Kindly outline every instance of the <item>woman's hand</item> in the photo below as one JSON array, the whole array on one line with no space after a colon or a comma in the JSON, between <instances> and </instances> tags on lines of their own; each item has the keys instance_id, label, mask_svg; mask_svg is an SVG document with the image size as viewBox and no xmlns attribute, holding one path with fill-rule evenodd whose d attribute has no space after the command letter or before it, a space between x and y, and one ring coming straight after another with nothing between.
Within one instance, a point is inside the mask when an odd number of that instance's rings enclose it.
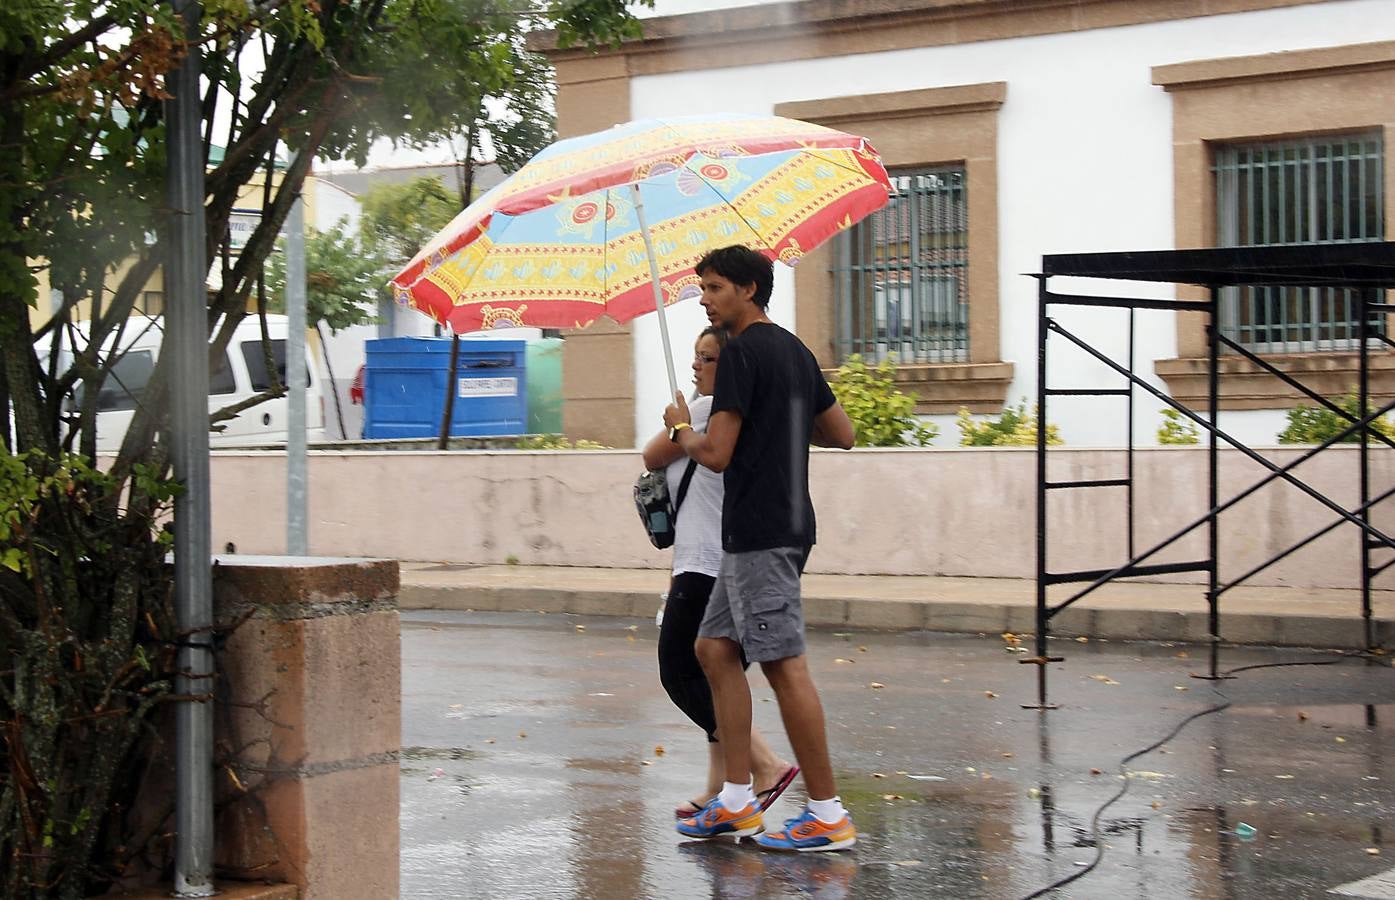
<instances>
[{"instance_id":1,"label":"woman's hand","mask_svg":"<svg viewBox=\"0 0 1395 900\"><path fill-rule=\"evenodd\" d=\"M667 407L664 413L664 421L666 426L671 429L681 422L682 423L691 425L691 416L685 399L682 393L678 391L675 395L675 402Z\"/></svg>"}]
</instances>

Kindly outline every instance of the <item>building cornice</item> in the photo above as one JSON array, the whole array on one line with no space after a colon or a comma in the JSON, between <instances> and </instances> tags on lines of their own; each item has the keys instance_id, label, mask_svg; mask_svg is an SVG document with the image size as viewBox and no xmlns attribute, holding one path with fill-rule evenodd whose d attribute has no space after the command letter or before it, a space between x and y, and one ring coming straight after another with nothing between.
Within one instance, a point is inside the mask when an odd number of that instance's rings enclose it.
<instances>
[{"instance_id":1,"label":"building cornice","mask_svg":"<svg viewBox=\"0 0 1395 900\"><path fill-rule=\"evenodd\" d=\"M1153 67L1152 82L1168 91L1215 87L1227 84L1283 80L1395 68L1395 41L1371 43L1194 61Z\"/></svg>"},{"instance_id":2,"label":"building cornice","mask_svg":"<svg viewBox=\"0 0 1395 900\"><path fill-rule=\"evenodd\" d=\"M559 79L650 75L902 49L949 45L1097 29L1332 2L1336 0L792 0L784 2L642 19L643 36L598 51L557 47L555 32L540 32L530 39L531 47L546 54L559 69Z\"/></svg>"}]
</instances>

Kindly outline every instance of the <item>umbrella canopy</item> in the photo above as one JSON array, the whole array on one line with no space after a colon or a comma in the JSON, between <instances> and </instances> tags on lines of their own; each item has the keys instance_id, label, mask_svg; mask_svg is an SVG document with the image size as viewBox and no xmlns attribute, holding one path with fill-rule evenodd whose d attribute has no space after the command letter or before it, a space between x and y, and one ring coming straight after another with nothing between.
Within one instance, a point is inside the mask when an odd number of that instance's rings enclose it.
<instances>
[{"instance_id":1,"label":"umbrella canopy","mask_svg":"<svg viewBox=\"0 0 1395 900\"><path fill-rule=\"evenodd\" d=\"M862 138L796 120L756 116L695 116L630 123L599 133L555 143L462 213L391 282L396 299L461 332L504 326L581 327L604 315L622 323L656 307L656 293L665 305L699 293L692 265L711 249L740 242L791 265L825 239L885 204L891 187L875 151Z\"/></svg>"}]
</instances>

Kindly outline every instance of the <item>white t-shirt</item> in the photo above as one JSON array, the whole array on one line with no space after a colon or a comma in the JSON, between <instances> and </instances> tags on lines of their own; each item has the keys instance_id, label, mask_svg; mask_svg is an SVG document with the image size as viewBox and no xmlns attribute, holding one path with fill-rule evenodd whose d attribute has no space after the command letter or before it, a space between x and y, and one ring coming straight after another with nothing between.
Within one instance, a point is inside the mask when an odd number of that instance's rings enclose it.
<instances>
[{"instance_id":1,"label":"white t-shirt","mask_svg":"<svg viewBox=\"0 0 1395 900\"><path fill-rule=\"evenodd\" d=\"M723 498L723 475L697 465L677 516L672 573L694 572L716 577L722 560L721 522ZM695 431L705 431L711 412L712 396L698 396L689 405L692 425ZM675 500L689 461L685 455L668 466L666 473L670 494Z\"/></svg>"}]
</instances>

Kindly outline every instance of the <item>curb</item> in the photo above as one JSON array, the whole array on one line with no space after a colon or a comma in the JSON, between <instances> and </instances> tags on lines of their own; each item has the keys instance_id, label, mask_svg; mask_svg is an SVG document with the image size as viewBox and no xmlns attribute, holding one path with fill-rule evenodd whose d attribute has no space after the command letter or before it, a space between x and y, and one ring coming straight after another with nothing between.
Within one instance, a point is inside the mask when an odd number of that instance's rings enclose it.
<instances>
[{"instance_id":1,"label":"curb","mask_svg":"<svg viewBox=\"0 0 1395 900\"><path fill-rule=\"evenodd\" d=\"M805 620L809 626L899 631L924 631L1032 635L1036 629L1034 605L998 601L975 602L894 600L806 595L804 599ZM402 583L399 598L399 608L502 612L539 612L652 619L661 603L654 591L618 589L567 590L526 586L511 587L437 586ZM1053 617L1052 636L1118 640L1144 640L1200 644L1210 642L1207 612L1138 609L1071 607ZM1364 630L1360 617L1318 616L1236 612L1223 612L1220 620L1223 641L1232 644L1315 647L1346 650L1365 649ZM1373 619L1376 644L1383 647L1395 645L1395 619Z\"/></svg>"}]
</instances>

